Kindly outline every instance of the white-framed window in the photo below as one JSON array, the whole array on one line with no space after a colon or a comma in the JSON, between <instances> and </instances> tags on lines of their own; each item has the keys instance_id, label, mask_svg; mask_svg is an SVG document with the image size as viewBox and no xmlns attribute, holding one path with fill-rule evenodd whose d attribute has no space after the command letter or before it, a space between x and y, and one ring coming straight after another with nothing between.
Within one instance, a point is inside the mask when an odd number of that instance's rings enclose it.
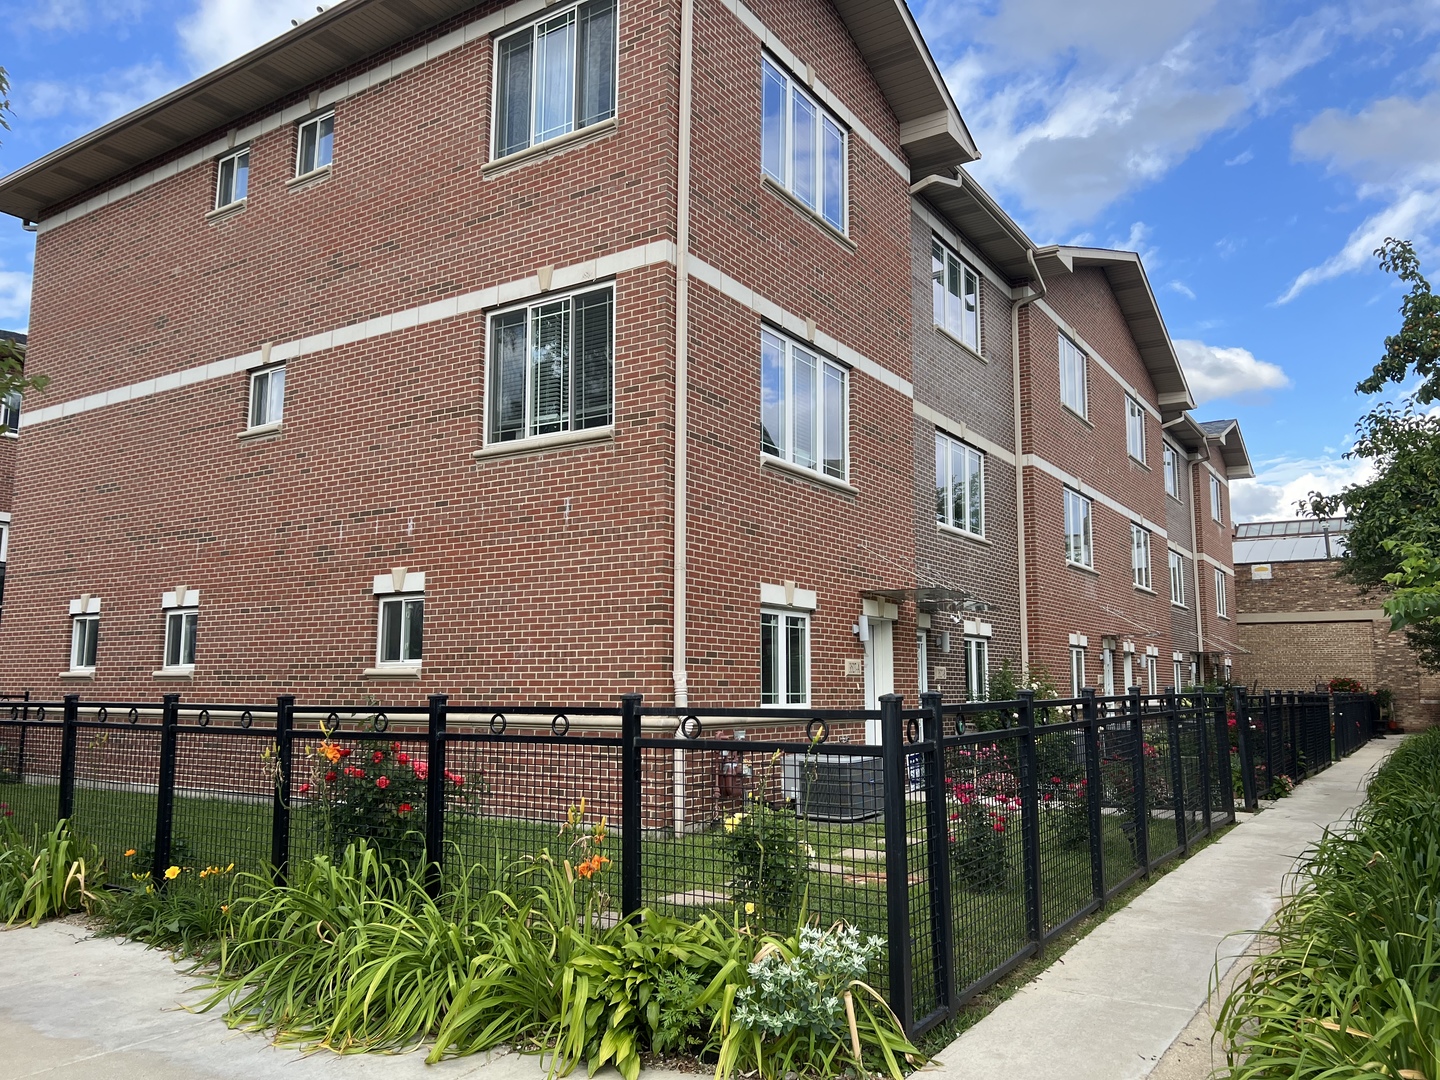
<instances>
[{"instance_id":1,"label":"white-framed window","mask_svg":"<svg viewBox=\"0 0 1440 1080\"><path fill-rule=\"evenodd\" d=\"M936 514L938 522L982 538L985 532L984 495L985 457L982 452L938 432L936 436Z\"/></svg>"},{"instance_id":2,"label":"white-framed window","mask_svg":"<svg viewBox=\"0 0 1440 1080\"><path fill-rule=\"evenodd\" d=\"M1222 496L1222 486L1218 477L1210 475L1210 486L1211 516L1215 522L1223 524L1224 518Z\"/></svg>"},{"instance_id":3,"label":"white-framed window","mask_svg":"<svg viewBox=\"0 0 1440 1080\"><path fill-rule=\"evenodd\" d=\"M22 402L22 393L17 389L0 396L0 431L7 432L18 432Z\"/></svg>"},{"instance_id":4,"label":"white-framed window","mask_svg":"<svg viewBox=\"0 0 1440 1080\"><path fill-rule=\"evenodd\" d=\"M1165 489L1167 495L1177 500L1181 499L1180 472L1180 455L1169 443L1165 443L1163 451L1163 465Z\"/></svg>"},{"instance_id":5,"label":"white-framed window","mask_svg":"<svg viewBox=\"0 0 1440 1080\"><path fill-rule=\"evenodd\" d=\"M809 614L786 610L762 609L760 619L760 665L761 705L779 706L808 705L810 698Z\"/></svg>"},{"instance_id":6,"label":"white-framed window","mask_svg":"<svg viewBox=\"0 0 1440 1080\"><path fill-rule=\"evenodd\" d=\"M1102 651L1102 675L1100 689L1103 697L1112 697L1116 694L1115 664L1115 651L1113 647L1104 647Z\"/></svg>"},{"instance_id":7,"label":"white-framed window","mask_svg":"<svg viewBox=\"0 0 1440 1080\"><path fill-rule=\"evenodd\" d=\"M761 445L762 452L842 480L847 476L848 370L794 341L768 330L761 330Z\"/></svg>"},{"instance_id":8,"label":"white-framed window","mask_svg":"<svg viewBox=\"0 0 1440 1080\"><path fill-rule=\"evenodd\" d=\"M81 614L73 616L71 620L72 628L70 661L70 670L77 672L93 672L96 665L99 614Z\"/></svg>"},{"instance_id":9,"label":"white-framed window","mask_svg":"<svg viewBox=\"0 0 1440 1080\"><path fill-rule=\"evenodd\" d=\"M934 322L975 352L980 353L980 281L978 273L937 238L932 237L932 283Z\"/></svg>"},{"instance_id":10,"label":"white-framed window","mask_svg":"<svg viewBox=\"0 0 1440 1080\"><path fill-rule=\"evenodd\" d=\"M1176 691L1182 690L1185 686L1184 671L1184 661L1181 659L1174 659L1172 675L1173 681L1173 686Z\"/></svg>"},{"instance_id":11,"label":"white-framed window","mask_svg":"<svg viewBox=\"0 0 1440 1080\"><path fill-rule=\"evenodd\" d=\"M215 207L218 209L244 201L248 195L249 148L247 147L222 157L218 163Z\"/></svg>"},{"instance_id":12,"label":"white-framed window","mask_svg":"<svg viewBox=\"0 0 1440 1080\"><path fill-rule=\"evenodd\" d=\"M617 0L589 0L570 6L496 39L495 65L493 158L498 159L615 117L618 57Z\"/></svg>"},{"instance_id":13,"label":"white-framed window","mask_svg":"<svg viewBox=\"0 0 1440 1080\"><path fill-rule=\"evenodd\" d=\"M0 568L6 563L8 558L8 536L10 525L9 520L0 520ZM3 570L0 570L0 574L3 574Z\"/></svg>"},{"instance_id":14,"label":"white-framed window","mask_svg":"<svg viewBox=\"0 0 1440 1080\"><path fill-rule=\"evenodd\" d=\"M383 597L379 600L378 625L377 663L382 666L417 665L421 663L423 651L423 622L424 596L420 593L404 593Z\"/></svg>"},{"instance_id":15,"label":"white-framed window","mask_svg":"<svg viewBox=\"0 0 1440 1080\"><path fill-rule=\"evenodd\" d=\"M1132 651L1124 651L1123 670L1123 692L1128 694L1132 687L1138 686L1134 677L1134 655Z\"/></svg>"},{"instance_id":16,"label":"white-framed window","mask_svg":"<svg viewBox=\"0 0 1440 1080\"><path fill-rule=\"evenodd\" d=\"M1146 462L1145 412L1141 404L1135 399L1126 395L1126 420L1127 450L1130 457L1142 463Z\"/></svg>"},{"instance_id":17,"label":"white-framed window","mask_svg":"<svg viewBox=\"0 0 1440 1080\"><path fill-rule=\"evenodd\" d=\"M917 655L918 690L921 694L929 692L928 633L924 630L918 630L916 639Z\"/></svg>"},{"instance_id":18,"label":"white-framed window","mask_svg":"<svg viewBox=\"0 0 1440 1080\"><path fill-rule=\"evenodd\" d=\"M1216 600L1216 615L1221 618L1228 618L1227 610L1226 581L1226 576L1222 570L1216 568L1214 572Z\"/></svg>"},{"instance_id":19,"label":"white-framed window","mask_svg":"<svg viewBox=\"0 0 1440 1080\"><path fill-rule=\"evenodd\" d=\"M250 381L249 426L253 428L281 423L283 418L284 392L286 374L284 364L254 371Z\"/></svg>"},{"instance_id":20,"label":"white-framed window","mask_svg":"<svg viewBox=\"0 0 1440 1080\"><path fill-rule=\"evenodd\" d=\"M1147 684L1147 693L1153 695L1159 692L1158 661L1158 655L1146 655L1144 660Z\"/></svg>"},{"instance_id":21,"label":"white-framed window","mask_svg":"<svg viewBox=\"0 0 1440 1080\"><path fill-rule=\"evenodd\" d=\"M966 692L968 701L989 701L988 654L988 639L981 637L965 637L966 680Z\"/></svg>"},{"instance_id":22,"label":"white-framed window","mask_svg":"<svg viewBox=\"0 0 1440 1080\"><path fill-rule=\"evenodd\" d=\"M300 124L297 134L297 154L295 176L303 176L330 165L333 159L334 112L332 111L311 118Z\"/></svg>"},{"instance_id":23,"label":"white-framed window","mask_svg":"<svg viewBox=\"0 0 1440 1080\"><path fill-rule=\"evenodd\" d=\"M1068 563L1093 569L1092 516L1091 500L1068 488L1064 492L1064 518L1066 559Z\"/></svg>"},{"instance_id":24,"label":"white-framed window","mask_svg":"<svg viewBox=\"0 0 1440 1080\"><path fill-rule=\"evenodd\" d=\"M1085 354L1064 334L1058 336L1059 348L1059 361L1061 402L1082 417L1088 417L1087 367Z\"/></svg>"},{"instance_id":25,"label":"white-framed window","mask_svg":"<svg viewBox=\"0 0 1440 1080\"><path fill-rule=\"evenodd\" d=\"M847 130L836 118L768 55L762 61L762 172L840 232L847 231Z\"/></svg>"},{"instance_id":26,"label":"white-framed window","mask_svg":"<svg viewBox=\"0 0 1440 1080\"><path fill-rule=\"evenodd\" d=\"M1132 566L1134 583L1136 587L1148 590L1152 588L1151 570L1150 531L1141 526L1132 522Z\"/></svg>"},{"instance_id":27,"label":"white-framed window","mask_svg":"<svg viewBox=\"0 0 1440 1080\"><path fill-rule=\"evenodd\" d=\"M1082 689L1086 686L1086 649L1082 646L1072 646L1070 651L1071 661L1071 679L1072 697L1079 697Z\"/></svg>"},{"instance_id":28,"label":"white-framed window","mask_svg":"<svg viewBox=\"0 0 1440 1080\"><path fill-rule=\"evenodd\" d=\"M1168 553L1169 569L1170 595L1172 604L1178 607L1185 607L1185 569L1183 556L1173 550Z\"/></svg>"},{"instance_id":29,"label":"white-framed window","mask_svg":"<svg viewBox=\"0 0 1440 1080\"><path fill-rule=\"evenodd\" d=\"M489 374L487 390L487 442L493 444L532 437L609 426L613 418L614 288L608 284L602 288L536 301L491 315L489 322Z\"/></svg>"},{"instance_id":30,"label":"white-framed window","mask_svg":"<svg viewBox=\"0 0 1440 1080\"><path fill-rule=\"evenodd\" d=\"M191 608L177 608L166 612L164 655L163 666L168 669L193 668L195 662L198 610Z\"/></svg>"}]
</instances>

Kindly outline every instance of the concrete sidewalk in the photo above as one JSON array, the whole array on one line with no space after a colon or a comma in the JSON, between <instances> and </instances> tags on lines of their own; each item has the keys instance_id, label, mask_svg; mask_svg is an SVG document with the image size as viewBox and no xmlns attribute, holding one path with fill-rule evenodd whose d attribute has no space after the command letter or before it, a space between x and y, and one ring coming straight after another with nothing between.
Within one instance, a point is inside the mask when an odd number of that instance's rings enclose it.
<instances>
[{"instance_id":1,"label":"concrete sidewalk","mask_svg":"<svg viewBox=\"0 0 1440 1080\"><path fill-rule=\"evenodd\" d=\"M1298 786L1292 796L1257 815L1244 815L1235 829L1167 874L1083 938L1055 964L940 1053L940 1074L960 1080L1133 1080L1147 1076L1208 999L1212 977L1225 975L1255 939L1251 931L1263 926L1278 908L1285 877L1306 848L1363 802L1366 777L1400 741L1394 737L1369 744L1357 753ZM1208 1074L1208 1064L1196 1073L1197 1079Z\"/></svg>"}]
</instances>

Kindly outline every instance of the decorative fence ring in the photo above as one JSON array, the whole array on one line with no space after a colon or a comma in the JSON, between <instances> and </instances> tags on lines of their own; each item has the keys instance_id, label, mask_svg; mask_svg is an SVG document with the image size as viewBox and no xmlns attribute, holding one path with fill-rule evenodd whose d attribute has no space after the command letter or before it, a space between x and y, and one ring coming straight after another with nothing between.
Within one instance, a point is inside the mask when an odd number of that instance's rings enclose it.
<instances>
[{"instance_id":1,"label":"decorative fence ring","mask_svg":"<svg viewBox=\"0 0 1440 1080\"><path fill-rule=\"evenodd\" d=\"M504 715L498 712L493 714L489 721L489 729L492 734L500 735L505 732L507 725L507 721Z\"/></svg>"},{"instance_id":2,"label":"decorative fence ring","mask_svg":"<svg viewBox=\"0 0 1440 1080\"><path fill-rule=\"evenodd\" d=\"M10 709L10 717L11 721L17 721L19 718L19 706L12 705Z\"/></svg>"},{"instance_id":3,"label":"decorative fence ring","mask_svg":"<svg viewBox=\"0 0 1440 1080\"><path fill-rule=\"evenodd\" d=\"M920 725L918 719L912 717L908 719L905 724L904 733L905 742L912 744L918 742L920 737Z\"/></svg>"},{"instance_id":4,"label":"decorative fence ring","mask_svg":"<svg viewBox=\"0 0 1440 1080\"><path fill-rule=\"evenodd\" d=\"M687 739L698 739L702 733L703 727L701 720L696 714L690 714L682 719L679 726L680 734Z\"/></svg>"},{"instance_id":5,"label":"decorative fence ring","mask_svg":"<svg viewBox=\"0 0 1440 1080\"><path fill-rule=\"evenodd\" d=\"M242 728L249 728L253 723L253 717L250 711L246 709L239 718L239 723Z\"/></svg>"},{"instance_id":6,"label":"decorative fence ring","mask_svg":"<svg viewBox=\"0 0 1440 1080\"><path fill-rule=\"evenodd\" d=\"M139 717L138 707L132 706L129 711L127 717L129 723L133 725L138 723Z\"/></svg>"},{"instance_id":7,"label":"decorative fence ring","mask_svg":"<svg viewBox=\"0 0 1440 1080\"><path fill-rule=\"evenodd\" d=\"M100 706L97 711L97 720L102 723L106 722L108 718L108 709L104 706Z\"/></svg>"},{"instance_id":8,"label":"decorative fence ring","mask_svg":"<svg viewBox=\"0 0 1440 1080\"><path fill-rule=\"evenodd\" d=\"M373 718L372 725L372 729L376 732L384 732L388 730L389 722L388 717L384 712L380 712Z\"/></svg>"},{"instance_id":9,"label":"decorative fence ring","mask_svg":"<svg viewBox=\"0 0 1440 1080\"><path fill-rule=\"evenodd\" d=\"M337 712L332 711L328 716L326 722L328 730L333 731L340 729L340 719Z\"/></svg>"},{"instance_id":10,"label":"decorative fence ring","mask_svg":"<svg viewBox=\"0 0 1440 1080\"><path fill-rule=\"evenodd\" d=\"M965 720L963 716L957 716L955 722L955 733L957 736L965 734L966 728Z\"/></svg>"},{"instance_id":11,"label":"decorative fence ring","mask_svg":"<svg viewBox=\"0 0 1440 1080\"><path fill-rule=\"evenodd\" d=\"M807 724L806 731L808 740L812 743L825 743L828 739L828 724L819 717L813 719Z\"/></svg>"},{"instance_id":12,"label":"decorative fence ring","mask_svg":"<svg viewBox=\"0 0 1440 1080\"><path fill-rule=\"evenodd\" d=\"M44 706L39 706L36 711L35 718L38 721L44 721L46 712Z\"/></svg>"},{"instance_id":13,"label":"decorative fence ring","mask_svg":"<svg viewBox=\"0 0 1440 1080\"><path fill-rule=\"evenodd\" d=\"M210 713L208 709L202 709L198 715L197 720L200 727L208 727L211 719Z\"/></svg>"},{"instance_id":14,"label":"decorative fence ring","mask_svg":"<svg viewBox=\"0 0 1440 1080\"><path fill-rule=\"evenodd\" d=\"M570 729L570 723L567 716L562 713L556 715L552 720L550 726L553 735L560 737L567 735Z\"/></svg>"}]
</instances>

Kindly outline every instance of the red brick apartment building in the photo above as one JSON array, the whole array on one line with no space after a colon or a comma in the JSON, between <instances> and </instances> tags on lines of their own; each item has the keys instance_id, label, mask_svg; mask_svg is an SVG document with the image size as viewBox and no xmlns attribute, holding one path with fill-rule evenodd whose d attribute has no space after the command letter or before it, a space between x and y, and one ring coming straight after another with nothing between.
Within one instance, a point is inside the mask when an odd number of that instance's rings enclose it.
<instances>
[{"instance_id":1,"label":"red brick apartment building","mask_svg":"<svg viewBox=\"0 0 1440 1080\"><path fill-rule=\"evenodd\" d=\"M1116 686L1141 680L1145 656L1220 668L1233 645L1214 588L1230 577L1227 480L1249 473L1238 429L1201 426L1136 255L1034 245L962 168L978 154L903 0L585 0L581 3L345 0L250 54L1 180L0 209L38 224L30 361L53 381L21 420L10 598L0 636L0 687L104 697L300 695L308 701L412 701L427 691L492 702L607 703L626 690L678 704L860 706L891 690L981 693L999 662L1044 663L1062 683L1079 648L1092 685L1107 647ZM1160 566L1167 549L1184 559L1184 598L1170 604ZM1149 536L1149 576L1139 582L1133 528ZM1166 496L1165 446L1174 452L1177 490ZM1136 408L1143 453L1127 455Z\"/></svg>"},{"instance_id":2,"label":"red brick apartment building","mask_svg":"<svg viewBox=\"0 0 1440 1080\"><path fill-rule=\"evenodd\" d=\"M19 415L22 402L19 394L14 392L0 398L0 613L3 613L4 588L14 484ZM0 330L0 338L17 344L23 349L26 343L26 335L13 332Z\"/></svg>"}]
</instances>

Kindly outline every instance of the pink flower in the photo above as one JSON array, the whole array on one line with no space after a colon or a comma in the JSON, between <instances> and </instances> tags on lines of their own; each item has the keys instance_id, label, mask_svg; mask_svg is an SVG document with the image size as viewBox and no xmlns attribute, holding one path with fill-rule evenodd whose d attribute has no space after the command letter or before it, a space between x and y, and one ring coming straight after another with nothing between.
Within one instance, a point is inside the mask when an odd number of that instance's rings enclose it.
<instances>
[{"instance_id":1,"label":"pink flower","mask_svg":"<svg viewBox=\"0 0 1440 1080\"><path fill-rule=\"evenodd\" d=\"M961 794L958 799L961 805L970 805L973 800L971 796L967 794Z\"/></svg>"},{"instance_id":2,"label":"pink flower","mask_svg":"<svg viewBox=\"0 0 1440 1080\"><path fill-rule=\"evenodd\" d=\"M401 751L397 756L397 762L403 765L409 763L409 755Z\"/></svg>"},{"instance_id":3,"label":"pink flower","mask_svg":"<svg viewBox=\"0 0 1440 1080\"><path fill-rule=\"evenodd\" d=\"M372 755L372 761L375 763L379 763L383 761L384 757L384 751L376 750Z\"/></svg>"},{"instance_id":4,"label":"pink flower","mask_svg":"<svg viewBox=\"0 0 1440 1080\"><path fill-rule=\"evenodd\" d=\"M1005 827L1003 819L997 819L994 824L993 829L998 833L1004 833Z\"/></svg>"},{"instance_id":5,"label":"pink flower","mask_svg":"<svg viewBox=\"0 0 1440 1080\"><path fill-rule=\"evenodd\" d=\"M382 776L376 779L376 786L384 791L389 785L390 782L387 776Z\"/></svg>"},{"instance_id":6,"label":"pink flower","mask_svg":"<svg viewBox=\"0 0 1440 1080\"><path fill-rule=\"evenodd\" d=\"M417 778L424 780L428 777L428 764L423 761L415 761L412 766L414 774Z\"/></svg>"}]
</instances>

